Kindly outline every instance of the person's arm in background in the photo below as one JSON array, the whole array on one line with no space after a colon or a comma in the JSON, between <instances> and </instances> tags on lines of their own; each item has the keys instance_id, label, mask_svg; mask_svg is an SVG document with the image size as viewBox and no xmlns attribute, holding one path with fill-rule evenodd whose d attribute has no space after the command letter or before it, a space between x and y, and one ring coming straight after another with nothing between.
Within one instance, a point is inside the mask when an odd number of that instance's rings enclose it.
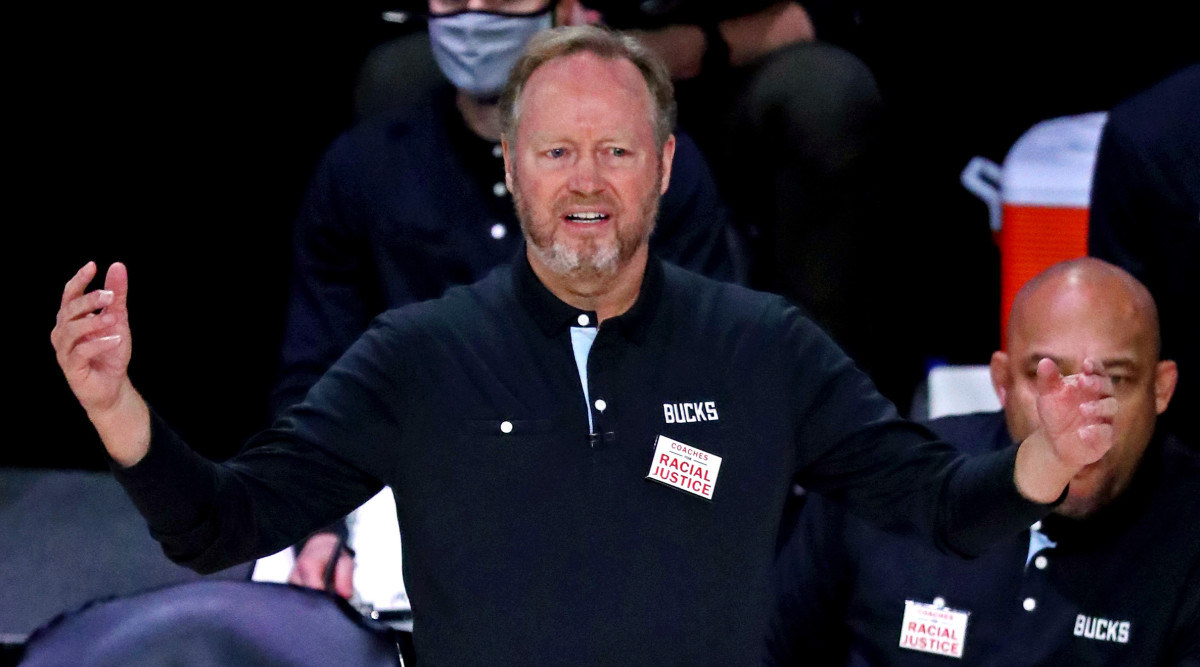
<instances>
[{"instance_id":1,"label":"person's arm in background","mask_svg":"<svg viewBox=\"0 0 1200 667\"><path fill-rule=\"evenodd\" d=\"M706 66L740 66L751 62L775 50L791 44L815 39L815 29L807 11L797 3L784 1L775 3L751 13L704 24L683 22L654 29L634 30L630 31L659 55L667 64L674 78L685 79L697 76ZM571 6L580 6L580 0L566 0L559 16L566 16L568 21L594 21L598 15L581 8L574 10ZM710 43L719 37L722 44ZM680 21L686 21L691 17L683 16ZM716 63L711 60L714 55L718 56ZM582 5L592 4L583 0Z\"/></svg>"},{"instance_id":2,"label":"person's arm in background","mask_svg":"<svg viewBox=\"0 0 1200 667\"><path fill-rule=\"evenodd\" d=\"M1149 284L1145 259L1151 236L1135 218L1134 211L1154 210L1142 200L1144 187L1142 175L1146 168L1138 151L1129 145L1129 141L1119 128L1110 122L1102 130L1093 177L1089 210L1088 244L1089 254L1123 267L1144 283Z\"/></svg>"},{"instance_id":3,"label":"person's arm in background","mask_svg":"<svg viewBox=\"0 0 1200 667\"><path fill-rule=\"evenodd\" d=\"M779 48L815 38L815 30L807 12L800 6L791 2L780 2L754 13L720 21L715 24L716 35L711 27L698 25L671 25L655 30L634 31L635 35L665 60L674 78L685 79L700 75L707 65L718 66L739 66L747 64ZM714 54L729 54L715 62L705 59L710 50ZM718 35L724 45L713 43Z\"/></svg>"}]
</instances>

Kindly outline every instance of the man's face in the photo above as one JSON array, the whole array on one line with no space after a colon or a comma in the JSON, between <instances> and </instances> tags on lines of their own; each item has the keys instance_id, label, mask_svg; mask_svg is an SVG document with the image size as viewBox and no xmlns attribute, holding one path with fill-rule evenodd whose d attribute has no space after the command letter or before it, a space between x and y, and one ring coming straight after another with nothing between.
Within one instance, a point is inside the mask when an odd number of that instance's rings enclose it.
<instances>
[{"instance_id":1,"label":"man's face","mask_svg":"<svg viewBox=\"0 0 1200 667\"><path fill-rule=\"evenodd\" d=\"M1175 363L1157 360L1157 333L1143 311L1138 310L1123 283L1117 280L1083 285L1065 277L1052 279L1014 308L1009 336L1009 351L994 353L991 368L993 381L1005 411L1010 433L1019 443L1032 433L1038 426L1036 371L1039 360L1048 357L1055 361L1063 375L1080 373L1085 356L1101 360L1113 380L1118 409L1114 422L1114 445L1104 457L1080 471L1070 482L1068 496L1056 512L1075 518L1087 516L1114 499L1127 486L1152 436L1157 415L1165 410L1174 386Z\"/></svg>"},{"instance_id":2,"label":"man's face","mask_svg":"<svg viewBox=\"0 0 1200 667\"><path fill-rule=\"evenodd\" d=\"M530 261L563 276L606 276L630 265L633 258L646 252L646 244L654 223L659 198L666 188L674 149L673 137L664 145L661 157L655 143L651 96L641 73L629 60L607 60L586 52L549 61L530 76L520 99L515 141L503 143L507 178L529 246Z\"/></svg>"}]
</instances>

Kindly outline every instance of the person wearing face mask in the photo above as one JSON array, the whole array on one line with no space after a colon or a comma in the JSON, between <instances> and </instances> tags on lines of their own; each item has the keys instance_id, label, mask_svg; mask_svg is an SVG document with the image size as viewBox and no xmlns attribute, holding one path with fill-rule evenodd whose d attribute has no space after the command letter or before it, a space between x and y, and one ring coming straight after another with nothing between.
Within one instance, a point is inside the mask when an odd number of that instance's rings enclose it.
<instances>
[{"instance_id":1,"label":"person wearing face mask","mask_svg":"<svg viewBox=\"0 0 1200 667\"><path fill-rule=\"evenodd\" d=\"M438 297L450 286L473 283L523 250L522 236L504 174L497 101L510 69L531 37L553 25L556 3L543 0L430 0L428 22L431 51L446 79L423 102L378 118L366 119L336 140L318 166L294 225L293 271L281 357L281 374L270 403L274 415L303 399L307 391L365 329L374 316L390 308ZM663 198L651 247L663 259L717 279L733 280L736 272L726 212L703 158L691 140L680 134L668 192ZM346 528L339 523L304 543L289 580L323 589L329 556L340 548L338 537ZM353 564L347 552L337 563L332 579L338 594L351 596Z\"/></svg>"},{"instance_id":2,"label":"person wearing face mask","mask_svg":"<svg viewBox=\"0 0 1200 667\"><path fill-rule=\"evenodd\" d=\"M529 3L512 2L496 11L467 9L470 3L432 2L428 26L433 55L441 71L458 90L484 103L495 105L512 66L528 39L538 32L552 26L551 3L546 3L527 12L520 11ZM434 7L439 13L431 13Z\"/></svg>"}]
</instances>

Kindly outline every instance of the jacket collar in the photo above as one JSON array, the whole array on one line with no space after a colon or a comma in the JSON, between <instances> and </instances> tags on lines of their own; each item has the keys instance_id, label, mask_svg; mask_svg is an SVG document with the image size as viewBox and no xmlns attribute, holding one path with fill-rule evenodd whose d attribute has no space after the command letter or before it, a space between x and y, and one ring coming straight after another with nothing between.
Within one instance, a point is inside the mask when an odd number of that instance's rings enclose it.
<instances>
[{"instance_id":1,"label":"jacket collar","mask_svg":"<svg viewBox=\"0 0 1200 667\"><path fill-rule=\"evenodd\" d=\"M523 251L514 261L513 286L519 302L528 311L548 338L571 326L578 326L582 315L587 317L589 322L596 323L596 313L589 311L581 310L564 302L554 295L538 278L530 266L526 255ZM632 307L623 314L609 319L604 325L606 330L611 326L623 332L626 337L638 344L644 341L651 322L660 302L663 285L663 271L660 260L652 254L649 258L638 296Z\"/></svg>"}]
</instances>

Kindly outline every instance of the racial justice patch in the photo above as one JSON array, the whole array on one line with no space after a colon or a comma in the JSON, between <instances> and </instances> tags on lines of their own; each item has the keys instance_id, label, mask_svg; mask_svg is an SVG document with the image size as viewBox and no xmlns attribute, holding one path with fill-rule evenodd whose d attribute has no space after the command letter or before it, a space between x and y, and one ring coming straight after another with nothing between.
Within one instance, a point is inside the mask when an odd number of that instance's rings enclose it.
<instances>
[{"instance_id":1,"label":"racial justice patch","mask_svg":"<svg viewBox=\"0 0 1200 667\"><path fill-rule=\"evenodd\" d=\"M899 645L902 648L962 659L966 636L969 613L950 609L940 605L928 604L906 600Z\"/></svg>"},{"instance_id":2,"label":"racial justice patch","mask_svg":"<svg viewBox=\"0 0 1200 667\"><path fill-rule=\"evenodd\" d=\"M722 461L721 457L695 448L660 434L657 439L654 454L647 479L711 500Z\"/></svg>"}]
</instances>

